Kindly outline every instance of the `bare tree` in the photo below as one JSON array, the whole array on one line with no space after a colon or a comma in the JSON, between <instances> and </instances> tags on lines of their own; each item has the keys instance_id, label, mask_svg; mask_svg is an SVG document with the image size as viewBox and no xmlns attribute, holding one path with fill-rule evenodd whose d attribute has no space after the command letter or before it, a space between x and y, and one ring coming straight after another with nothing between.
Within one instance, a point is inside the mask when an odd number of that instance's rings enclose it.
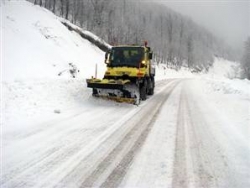
<instances>
[{"instance_id":1,"label":"bare tree","mask_svg":"<svg viewBox=\"0 0 250 188\"><path fill-rule=\"evenodd\" d=\"M190 69L193 65L194 63L194 52L193 54L194 50L193 37L191 33L188 37L187 42L187 64Z\"/></svg>"},{"instance_id":2,"label":"bare tree","mask_svg":"<svg viewBox=\"0 0 250 188\"><path fill-rule=\"evenodd\" d=\"M64 0L60 0L60 14L63 18L64 14Z\"/></svg>"},{"instance_id":3,"label":"bare tree","mask_svg":"<svg viewBox=\"0 0 250 188\"><path fill-rule=\"evenodd\" d=\"M66 2L65 6L66 4L65 9L65 19L67 19L68 21L69 17L70 4L70 0L65 0Z\"/></svg>"},{"instance_id":4,"label":"bare tree","mask_svg":"<svg viewBox=\"0 0 250 188\"><path fill-rule=\"evenodd\" d=\"M102 25L103 20L102 17L103 10L106 2L104 1L106 0L91 0L92 6L93 4L94 14L94 27L101 27Z\"/></svg>"},{"instance_id":5,"label":"bare tree","mask_svg":"<svg viewBox=\"0 0 250 188\"><path fill-rule=\"evenodd\" d=\"M180 19L179 35L179 44L178 49L177 62L177 66L179 69L182 65L183 57L182 53L183 55L182 48L183 35L184 31L184 23L182 19Z\"/></svg>"},{"instance_id":6,"label":"bare tree","mask_svg":"<svg viewBox=\"0 0 250 188\"><path fill-rule=\"evenodd\" d=\"M206 30L190 20L171 10L161 5L148 2L121 0L29 0L39 5L44 6L60 16L70 20L75 24L96 34L108 42L113 43L142 44L144 40L148 40L150 45L156 54L154 57L159 62L168 63L170 67L178 67L182 66L183 62L187 62L190 68L199 64L204 67L208 67L204 64L211 64L214 54L226 57L232 57L231 52L228 47Z\"/></svg>"},{"instance_id":7,"label":"bare tree","mask_svg":"<svg viewBox=\"0 0 250 188\"><path fill-rule=\"evenodd\" d=\"M52 11L54 13L55 13L56 7L56 0L53 0Z\"/></svg>"},{"instance_id":8,"label":"bare tree","mask_svg":"<svg viewBox=\"0 0 250 188\"><path fill-rule=\"evenodd\" d=\"M250 80L250 38L249 36L245 42L245 47L243 56L241 61L241 65L243 72L243 77L244 77Z\"/></svg>"}]
</instances>

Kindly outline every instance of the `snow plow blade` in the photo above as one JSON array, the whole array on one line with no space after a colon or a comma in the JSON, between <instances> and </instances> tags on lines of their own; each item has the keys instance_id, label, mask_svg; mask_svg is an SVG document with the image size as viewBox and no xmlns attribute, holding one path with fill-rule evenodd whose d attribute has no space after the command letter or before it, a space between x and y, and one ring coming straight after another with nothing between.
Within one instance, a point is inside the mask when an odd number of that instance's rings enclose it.
<instances>
[{"instance_id":1,"label":"snow plow blade","mask_svg":"<svg viewBox=\"0 0 250 188\"><path fill-rule=\"evenodd\" d=\"M87 87L95 89L115 89L122 90L124 89L124 85L130 83L130 80L120 80L106 79L100 80L102 79L98 79L92 78L94 79L89 79L85 80L87 81Z\"/></svg>"},{"instance_id":2,"label":"snow plow blade","mask_svg":"<svg viewBox=\"0 0 250 188\"><path fill-rule=\"evenodd\" d=\"M87 87L92 88L93 88L93 94L91 94L95 97L99 97L105 99L112 100L118 102L122 102L127 103L134 104L138 105L140 101L139 98L139 92L136 91L136 87L134 86L130 86L133 85L130 80L124 80L120 79L116 80L112 79L97 79L93 78L91 79L86 79L87 85Z\"/></svg>"},{"instance_id":3,"label":"snow plow blade","mask_svg":"<svg viewBox=\"0 0 250 188\"><path fill-rule=\"evenodd\" d=\"M110 96L104 96L100 95L96 94L98 95L93 94L94 97L98 97L103 99L106 100L110 100L115 101L121 103L125 103L138 105L137 102L138 101L134 98L126 98L122 97Z\"/></svg>"}]
</instances>

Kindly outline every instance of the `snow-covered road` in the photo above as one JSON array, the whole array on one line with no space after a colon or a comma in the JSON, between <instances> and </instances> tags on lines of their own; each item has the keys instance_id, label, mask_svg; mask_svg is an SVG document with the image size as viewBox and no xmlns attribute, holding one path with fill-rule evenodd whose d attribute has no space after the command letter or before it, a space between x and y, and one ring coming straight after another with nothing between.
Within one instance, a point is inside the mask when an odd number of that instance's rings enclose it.
<instances>
[{"instance_id":1,"label":"snow-covered road","mask_svg":"<svg viewBox=\"0 0 250 188\"><path fill-rule=\"evenodd\" d=\"M3 1L1 5L3 12L3 21L1 27L3 35L2 45L4 49L2 55L0 93L0 146L1 168L0 187L6 188L19 187L65 187L69 188L86 187L146 187L150 188L167 187L187 187L250 188L250 80L239 80L237 74L240 69L238 64L218 57L214 58L214 63L207 73L191 73L187 68L183 67L178 71L168 68L167 63L156 65L156 94L137 106L98 99L91 97L91 89L87 88L85 79L91 77L95 72L95 67L98 67L97 78L102 78L105 72L104 53L99 49L73 31L69 30L61 23L61 19L49 11L27 1ZM71 78L69 64L77 66L80 71L75 79ZM82 31L93 36L89 31Z\"/></svg>"},{"instance_id":2,"label":"snow-covered road","mask_svg":"<svg viewBox=\"0 0 250 188\"><path fill-rule=\"evenodd\" d=\"M20 132L10 131L4 134L3 145L3 161L1 187L250 187L250 162L249 127L238 126L238 118L242 113L234 113L233 119L228 116L228 111L221 112L216 103L201 92L202 82L195 79L170 79L157 82L155 95L142 103L139 107L125 104L118 104L108 101L104 101L98 99L86 98L81 108L70 108L66 114L54 120L31 127ZM243 105L241 109L249 112L249 105Z\"/></svg>"}]
</instances>

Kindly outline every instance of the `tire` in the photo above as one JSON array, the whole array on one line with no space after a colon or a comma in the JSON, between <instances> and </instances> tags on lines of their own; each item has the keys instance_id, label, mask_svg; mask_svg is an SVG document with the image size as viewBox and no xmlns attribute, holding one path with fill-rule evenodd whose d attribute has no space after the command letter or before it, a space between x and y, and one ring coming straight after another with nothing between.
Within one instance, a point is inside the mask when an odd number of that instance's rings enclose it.
<instances>
[{"instance_id":1,"label":"tire","mask_svg":"<svg viewBox=\"0 0 250 188\"><path fill-rule=\"evenodd\" d=\"M145 101L147 98L147 84L145 80L144 83L140 88L140 97L142 101Z\"/></svg>"},{"instance_id":2,"label":"tire","mask_svg":"<svg viewBox=\"0 0 250 188\"><path fill-rule=\"evenodd\" d=\"M93 88L92 93L93 96L96 96L98 93L97 89Z\"/></svg>"},{"instance_id":3,"label":"tire","mask_svg":"<svg viewBox=\"0 0 250 188\"><path fill-rule=\"evenodd\" d=\"M151 78L151 82L150 80L151 84L150 83L151 86L148 91L148 95L153 95L154 94L154 90L155 84L154 78Z\"/></svg>"}]
</instances>

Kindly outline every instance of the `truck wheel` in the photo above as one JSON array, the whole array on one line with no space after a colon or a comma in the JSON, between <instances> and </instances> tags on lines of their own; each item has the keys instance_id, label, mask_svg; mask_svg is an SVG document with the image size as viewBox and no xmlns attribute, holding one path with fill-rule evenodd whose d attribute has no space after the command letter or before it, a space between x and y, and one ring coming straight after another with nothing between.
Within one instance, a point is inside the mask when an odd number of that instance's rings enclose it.
<instances>
[{"instance_id":1,"label":"truck wheel","mask_svg":"<svg viewBox=\"0 0 250 188\"><path fill-rule=\"evenodd\" d=\"M154 93L154 89L152 88L150 88L148 94L149 95L153 95Z\"/></svg>"},{"instance_id":2,"label":"truck wheel","mask_svg":"<svg viewBox=\"0 0 250 188\"><path fill-rule=\"evenodd\" d=\"M142 101L145 101L147 99L147 95L146 88L147 87L145 82L142 87L140 89L140 97Z\"/></svg>"},{"instance_id":3,"label":"truck wheel","mask_svg":"<svg viewBox=\"0 0 250 188\"><path fill-rule=\"evenodd\" d=\"M149 88L148 95L153 95L154 93L154 88L155 84L154 79L153 77L150 81L151 83L151 87Z\"/></svg>"},{"instance_id":4,"label":"truck wheel","mask_svg":"<svg viewBox=\"0 0 250 188\"><path fill-rule=\"evenodd\" d=\"M98 94L97 89L93 88L92 93L93 96L96 96Z\"/></svg>"}]
</instances>

